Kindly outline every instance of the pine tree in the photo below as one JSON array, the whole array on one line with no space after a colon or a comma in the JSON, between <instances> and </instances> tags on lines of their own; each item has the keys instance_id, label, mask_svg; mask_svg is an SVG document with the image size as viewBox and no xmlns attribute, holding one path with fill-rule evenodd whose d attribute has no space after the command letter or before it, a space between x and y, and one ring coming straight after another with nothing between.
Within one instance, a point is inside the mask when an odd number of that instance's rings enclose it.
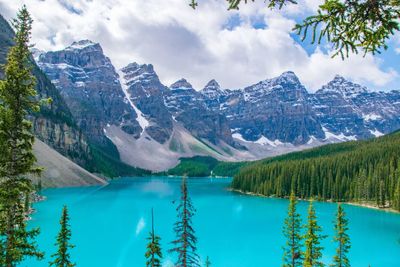
<instances>
[{"instance_id":1,"label":"pine tree","mask_svg":"<svg viewBox=\"0 0 400 267\"><path fill-rule=\"evenodd\" d=\"M25 6L23 6L13 23L16 32L14 40L15 44L9 51L5 68L5 79L0 82L0 201L0 266L14 267L27 256L42 258L43 254L38 251L34 239L39 233L39 229L26 230L24 197L31 192L33 187L30 180L26 178L26 174L38 174L42 170L34 165L36 160L32 150L34 137L31 132L32 124L26 118L29 112L38 111L39 107L38 101L36 101L35 80L31 72L31 66L29 44L32 20Z\"/></svg>"},{"instance_id":2,"label":"pine tree","mask_svg":"<svg viewBox=\"0 0 400 267\"><path fill-rule=\"evenodd\" d=\"M393 199L393 203L392 205L394 209L399 210L400 210L400 176L399 178L398 176L397 181L398 179L397 184L395 188Z\"/></svg>"},{"instance_id":3,"label":"pine tree","mask_svg":"<svg viewBox=\"0 0 400 267\"><path fill-rule=\"evenodd\" d=\"M283 267L295 267L302 266L302 254L301 247L302 249L301 220L300 216L297 212L297 201L294 192L292 192L290 197L290 201L288 211L288 215L286 219L285 219L283 232L285 237L287 240L285 248L284 246Z\"/></svg>"},{"instance_id":4,"label":"pine tree","mask_svg":"<svg viewBox=\"0 0 400 267\"><path fill-rule=\"evenodd\" d=\"M67 206L63 206L62 215L60 221L61 228L59 233L57 237L57 241L55 245L58 247L58 251L52 255L53 261L49 263L51 266L62 267L72 267L77 265L71 262L69 250L75 247L71 243L70 245L71 233L69 222L69 218Z\"/></svg>"},{"instance_id":5,"label":"pine tree","mask_svg":"<svg viewBox=\"0 0 400 267\"><path fill-rule=\"evenodd\" d=\"M160 242L161 238L159 236L155 235L154 224L154 219L153 208L152 210L152 229L148 238L149 242L147 246L147 250L145 254L146 260L147 258L146 265L148 267L158 267L162 266L161 264L162 254Z\"/></svg>"},{"instance_id":6,"label":"pine tree","mask_svg":"<svg viewBox=\"0 0 400 267\"><path fill-rule=\"evenodd\" d=\"M379 192L378 201L378 207L384 208L386 206L385 189L384 181L381 179L379 182L379 190L378 194Z\"/></svg>"},{"instance_id":7,"label":"pine tree","mask_svg":"<svg viewBox=\"0 0 400 267\"><path fill-rule=\"evenodd\" d=\"M24 210L26 214L29 213L31 207L30 200L30 194L28 191L25 195L24 200Z\"/></svg>"},{"instance_id":8,"label":"pine tree","mask_svg":"<svg viewBox=\"0 0 400 267\"><path fill-rule=\"evenodd\" d=\"M199 257L197 254L197 246L196 248L197 239L195 235L195 231L192 225L192 218L196 211L188 194L187 184L185 176L182 180L181 191L181 195L180 202L177 208L178 216L178 220L174 226L174 232L176 233L177 239L172 242L174 247L169 252L178 253L178 259L175 265L177 267L199 267Z\"/></svg>"},{"instance_id":9,"label":"pine tree","mask_svg":"<svg viewBox=\"0 0 400 267\"><path fill-rule=\"evenodd\" d=\"M349 252L351 246L350 243L350 239L347 233L348 229L348 221L345 216L346 216L343 206L339 204L336 218L335 227L335 235L334 240L338 246L336 250L336 254L334 257L332 267L350 267L350 263L347 257L347 253Z\"/></svg>"},{"instance_id":10,"label":"pine tree","mask_svg":"<svg viewBox=\"0 0 400 267\"><path fill-rule=\"evenodd\" d=\"M327 236L321 235L322 229L318 224L317 221L316 213L311 200L309 205L308 214L308 222L306 226L307 231L304 237L306 250L305 251L303 267L320 267L325 265L320 261L322 256L322 252L323 248L319 242Z\"/></svg>"},{"instance_id":11,"label":"pine tree","mask_svg":"<svg viewBox=\"0 0 400 267\"><path fill-rule=\"evenodd\" d=\"M205 263L205 267L210 267L211 265L211 263L209 257L207 256Z\"/></svg>"},{"instance_id":12,"label":"pine tree","mask_svg":"<svg viewBox=\"0 0 400 267\"><path fill-rule=\"evenodd\" d=\"M34 140L34 136L31 132L32 124L26 117L30 111L39 111L39 102L35 100L37 94L35 88L35 79L31 72L31 66L29 44L32 20L25 6L19 12L13 25L16 30L15 40L15 45L10 48L7 58L7 63L5 66L5 80L0 81L0 121L0 141L1 139L0 176L4 179L9 179L16 178L29 173L39 173L41 169L34 166L36 160L32 148Z\"/></svg>"}]
</instances>

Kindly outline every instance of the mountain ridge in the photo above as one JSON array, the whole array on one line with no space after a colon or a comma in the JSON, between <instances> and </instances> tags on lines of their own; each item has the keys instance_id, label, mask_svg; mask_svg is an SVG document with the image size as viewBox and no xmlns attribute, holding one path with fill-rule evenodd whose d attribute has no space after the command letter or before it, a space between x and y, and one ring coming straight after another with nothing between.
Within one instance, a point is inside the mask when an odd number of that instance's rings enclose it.
<instances>
[{"instance_id":1,"label":"mountain ridge","mask_svg":"<svg viewBox=\"0 0 400 267\"><path fill-rule=\"evenodd\" d=\"M400 92L395 90L390 92L371 92L364 87L338 76L314 93L310 93L293 71L287 71L274 78L264 80L241 89L222 89L216 80L210 80L201 90L196 90L184 77L167 87L161 82L152 64L139 64L134 62L117 71L103 52L100 44L85 40L74 43L65 49L58 51L59 56L53 58L54 52L44 52L37 58L39 66L51 77L68 76L74 83L60 84L60 79L53 79L61 92L65 92L67 98L71 97L67 87L72 84L77 91L94 91L90 98L96 98L98 94L107 94L105 86L96 85L98 73L110 72L109 78L104 83L112 83L112 95L105 99L104 105L108 105L116 96L122 104L111 105L111 107L123 106L128 107L116 117L111 117L93 126L103 138L110 138L107 133L113 132L111 140L115 146L121 136L115 128L111 129L111 124L119 128L128 135L123 134L140 154L144 152L139 148L151 143L155 150L165 151L165 157L172 158L162 167L166 169L175 166L180 157L213 155L221 160L233 161L252 160L329 143L350 140L366 139L388 133L400 128ZM91 77L83 79L80 72L75 72L87 49L95 59L90 63ZM76 56L66 65L58 66L68 51L73 51ZM129 152L123 158L132 165L143 168L144 164L127 159ZM99 103L92 103L94 114L98 114L102 107ZM192 142L206 145L200 151ZM121 145L117 146L118 151L127 150ZM87 85L91 78L94 86ZM108 66L104 67L105 58ZM208 145L213 150L205 149ZM212 150L218 151L216 155Z\"/></svg>"}]
</instances>

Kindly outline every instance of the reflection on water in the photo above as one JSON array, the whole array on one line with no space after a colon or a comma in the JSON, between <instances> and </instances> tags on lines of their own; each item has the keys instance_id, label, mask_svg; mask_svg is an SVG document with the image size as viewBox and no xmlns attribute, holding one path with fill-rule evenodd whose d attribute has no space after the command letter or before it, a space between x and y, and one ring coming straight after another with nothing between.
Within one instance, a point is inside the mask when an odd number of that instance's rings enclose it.
<instances>
[{"instance_id":1,"label":"reflection on water","mask_svg":"<svg viewBox=\"0 0 400 267\"><path fill-rule=\"evenodd\" d=\"M73 236L72 241L76 246L71 255L79 267L112 267L145 266L146 238L150 230L150 211L154 207L156 232L162 238L161 242L165 258L162 266L173 266L174 256L167 253L174 236L172 229L176 218L175 208L179 197L180 179L163 177L156 178L126 178L117 180L104 187L94 187L44 190L48 200L35 205L38 210L29 225L43 228L39 240L40 247L46 251L46 260L42 262L28 261L19 266L38 267L46 266L50 255L55 252L55 237L59 229L58 220L64 203L69 206ZM281 232L288 204L287 200L247 196L228 191L230 179L202 179L188 179L189 191L197 211L194 222L198 238L198 251L203 260L209 256L214 267L224 267L281 266L282 248L285 242ZM400 245L397 241L400 237L400 215L351 206L345 206L350 222L350 234L352 246L350 255L352 266L395 267L400 266ZM329 237L322 242L324 248L324 261L329 264L336 249L332 241L333 231L333 220L337 205L330 203L315 203L319 221L324 231ZM300 201L299 208L305 222L308 202Z\"/></svg>"}]
</instances>

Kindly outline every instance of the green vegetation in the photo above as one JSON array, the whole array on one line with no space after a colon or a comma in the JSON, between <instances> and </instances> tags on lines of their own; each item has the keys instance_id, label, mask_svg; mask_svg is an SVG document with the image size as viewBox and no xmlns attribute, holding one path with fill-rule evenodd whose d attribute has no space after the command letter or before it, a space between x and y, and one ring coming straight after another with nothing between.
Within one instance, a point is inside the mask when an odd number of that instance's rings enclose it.
<instances>
[{"instance_id":1,"label":"green vegetation","mask_svg":"<svg viewBox=\"0 0 400 267\"><path fill-rule=\"evenodd\" d=\"M301 267L302 265L303 257L301 249L302 247L302 237L301 232L302 228L300 215L297 211L297 201L293 192L290 197L290 201L288 209L288 215L284 222L284 227L283 232L286 239L286 246L284 247L283 264L284 267Z\"/></svg>"},{"instance_id":2,"label":"green vegetation","mask_svg":"<svg viewBox=\"0 0 400 267\"><path fill-rule=\"evenodd\" d=\"M211 266L211 262L208 256L207 257L205 263L205 267L210 267Z\"/></svg>"},{"instance_id":3,"label":"green vegetation","mask_svg":"<svg viewBox=\"0 0 400 267\"><path fill-rule=\"evenodd\" d=\"M53 148L69 158L76 163L86 169L92 172L101 174L110 178L122 176L139 176L149 174L147 171L132 167L120 161L117 149L111 141L103 145L95 144L88 138L82 134L82 139L88 141L90 148L86 151L83 150L86 148L77 148L73 150L65 151L61 147L57 147L57 144L53 144ZM35 124L38 120L41 125L43 120L51 124L59 124L62 128L65 124L78 134L80 131L67 105L57 89L35 63L32 57L28 56L29 68L35 79L36 98L46 98L52 100L40 103L40 110L29 110L29 119ZM0 14L0 27L2 30L0 33L0 64L5 64L7 61L7 54L15 43L13 39L16 36L13 30L4 18ZM6 75L1 67L0 70L0 78L3 79ZM39 132L36 137L42 139Z\"/></svg>"},{"instance_id":4,"label":"green vegetation","mask_svg":"<svg viewBox=\"0 0 400 267\"><path fill-rule=\"evenodd\" d=\"M35 79L31 72L29 44L31 32L32 19L25 6L19 12L14 23L16 31L14 39L15 45L8 51L7 62L5 66L5 79L0 81L0 200L0 266L13 267L17 265L27 257L43 258L43 253L38 250L35 239L39 233L39 229L28 230L26 224L26 216L25 212L29 203L24 201L24 197L32 192L33 186L30 180L25 177L29 174L40 174L41 169L35 166L36 159L32 150L34 139L32 132L32 123L26 118L30 111L39 111L39 101L36 100Z\"/></svg>"},{"instance_id":5,"label":"green vegetation","mask_svg":"<svg viewBox=\"0 0 400 267\"><path fill-rule=\"evenodd\" d=\"M200 267L199 258L197 251L197 240L193 226L192 218L195 214L196 210L193 205L188 193L186 178L184 177L182 180L181 191L181 195L180 202L177 207L176 210L178 214L178 220L174 226L174 231L176 234L176 240L172 241L173 248L168 251L172 253L177 253L178 257L177 261L174 266L183 266Z\"/></svg>"},{"instance_id":6,"label":"green vegetation","mask_svg":"<svg viewBox=\"0 0 400 267\"><path fill-rule=\"evenodd\" d=\"M143 176L152 174L150 171L138 168L133 167L119 160L119 154L113 143L111 141L106 145L101 147L96 145L90 145L91 155L92 153L93 158L86 167L92 172L100 173L106 176L111 178L125 176Z\"/></svg>"},{"instance_id":7,"label":"green vegetation","mask_svg":"<svg viewBox=\"0 0 400 267\"><path fill-rule=\"evenodd\" d=\"M239 172L240 168L248 164L247 162L221 162L216 159L211 157L200 156L196 156L191 158L181 158L179 164L175 167L167 171L167 175L183 176L185 175L191 177L207 177L212 176L231 177Z\"/></svg>"},{"instance_id":8,"label":"green vegetation","mask_svg":"<svg viewBox=\"0 0 400 267\"><path fill-rule=\"evenodd\" d=\"M147 245L147 250L145 254L146 259L147 259L146 263L146 267L159 267L163 266L161 264L162 254L160 242L161 238L157 235L155 234L154 225L154 217L153 208L152 210L152 226L151 231L148 238L146 239L150 242Z\"/></svg>"},{"instance_id":9,"label":"green vegetation","mask_svg":"<svg viewBox=\"0 0 400 267\"><path fill-rule=\"evenodd\" d=\"M310 201L308 212L308 218L306 228L306 233L304 237L306 250L304 254L304 262L303 267L322 267L325 265L321 261L323 247L320 245L320 241L327 236L321 235L322 228L318 224L315 210L312 201Z\"/></svg>"},{"instance_id":10,"label":"green vegetation","mask_svg":"<svg viewBox=\"0 0 400 267\"><path fill-rule=\"evenodd\" d=\"M316 213L311 200L310 202L308 212L307 224L303 227L301 224L301 219L300 215L297 211L297 201L293 192L290 197L290 200L288 208L288 214L284 222L283 234L287 240L286 245L284 248L283 265L285 267L321 267L325 266L321 260L323 253L323 248L319 242L327 236L321 234L322 228L318 225ZM348 229L348 221L345 217L345 213L343 208L339 203L334 227L335 231L335 235L333 241L337 243L337 247L332 266L337 267L350 267L350 262L347 256L350 249L350 238L347 233ZM303 250L303 241L305 244L305 253ZM302 232L305 228L306 233L303 236Z\"/></svg>"},{"instance_id":11,"label":"green vegetation","mask_svg":"<svg viewBox=\"0 0 400 267\"><path fill-rule=\"evenodd\" d=\"M351 246L350 243L350 239L347 233L348 229L348 220L344 217L346 216L343 208L339 203L337 214L335 226L335 230L336 234L335 235L334 240L337 244L336 254L334 257L334 263L331 267L351 267L350 262L347 256Z\"/></svg>"},{"instance_id":12,"label":"green vegetation","mask_svg":"<svg viewBox=\"0 0 400 267\"><path fill-rule=\"evenodd\" d=\"M363 202L371 203L383 208L390 207L398 209L399 190L397 189L400 178L400 131L386 136L365 141L358 141L329 145L300 152L293 153L253 163L241 169L232 182L232 187L238 190L270 196L283 197L288 197L292 191L300 198L314 198L320 200Z\"/></svg>"},{"instance_id":13,"label":"green vegetation","mask_svg":"<svg viewBox=\"0 0 400 267\"><path fill-rule=\"evenodd\" d=\"M71 234L71 230L70 230L68 210L66 206L64 206L62 211L62 215L60 221L61 228L59 233L57 237L57 241L56 245L58 249L56 253L51 256L55 259L50 263L50 266L61 267L73 267L77 265L71 262L69 250L70 249L74 248L74 245L70 244Z\"/></svg>"},{"instance_id":14,"label":"green vegetation","mask_svg":"<svg viewBox=\"0 0 400 267\"><path fill-rule=\"evenodd\" d=\"M296 25L294 29L302 36L304 41L311 33L311 42L320 44L324 38L332 44L334 52L333 56L340 55L344 58L349 56L349 53L357 53L361 50L364 54L371 53L380 53L382 49L387 49L387 41L397 33L400 29L399 19L400 15L400 0L383 0L379 1L373 0L358 1L350 0L325 0L319 7L315 14L304 19L301 23ZM268 6L270 9L276 8L280 9L287 4L297 4L297 0L267 0ZM240 4L250 2L250 0L226 0L228 3L228 10L239 9ZM190 5L194 10L198 5L197 0L190 0Z\"/></svg>"}]
</instances>

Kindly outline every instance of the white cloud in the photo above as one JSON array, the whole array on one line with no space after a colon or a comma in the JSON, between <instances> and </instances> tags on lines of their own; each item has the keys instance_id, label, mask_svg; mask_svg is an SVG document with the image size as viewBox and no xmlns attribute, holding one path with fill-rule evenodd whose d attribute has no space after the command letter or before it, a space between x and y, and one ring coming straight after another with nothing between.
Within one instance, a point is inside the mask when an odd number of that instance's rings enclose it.
<instances>
[{"instance_id":1,"label":"white cloud","mask_svg":"<svg viewBox=\"0 0 400 267\"><path fill-rule=\"evenodd\" d=\"M200 88L212 78L217 79L223 87L239 88L279 74L288 70L295 71L303 83L312 90L316 90L323 84L327 82L337 73L357 81L368 83L378 87L384 86L396 77L397 72L382 70L380 61L371 56L354 56L344 61L339 58L331 59L329 54L324 53L317 49L310 56L291 36L291 30L295 22L293 16L304 15L316 9L321 0L304 0L297 6L291 6L280 12L268 10L263 2L241 6L240 11L226 11L226 1L202 0L198 10L192 10L188 5L188 1L182 0L161 1L157 0L98 0L94 1L84 0L0 0L0 8L9 19L24 2L34 17L33 41L39 49L50 50L61 49L74 41L82 39L90 39L101 43L106 53L119 69L131 62L152 63L164 83L169 84L182 77L187 78L196 88ZM233 15L239 16L241 24L229 30L224 27ZM267 26L265 29L254 29L251 24L254 18L261 18Z\"/></svg>"}]
</instances>

